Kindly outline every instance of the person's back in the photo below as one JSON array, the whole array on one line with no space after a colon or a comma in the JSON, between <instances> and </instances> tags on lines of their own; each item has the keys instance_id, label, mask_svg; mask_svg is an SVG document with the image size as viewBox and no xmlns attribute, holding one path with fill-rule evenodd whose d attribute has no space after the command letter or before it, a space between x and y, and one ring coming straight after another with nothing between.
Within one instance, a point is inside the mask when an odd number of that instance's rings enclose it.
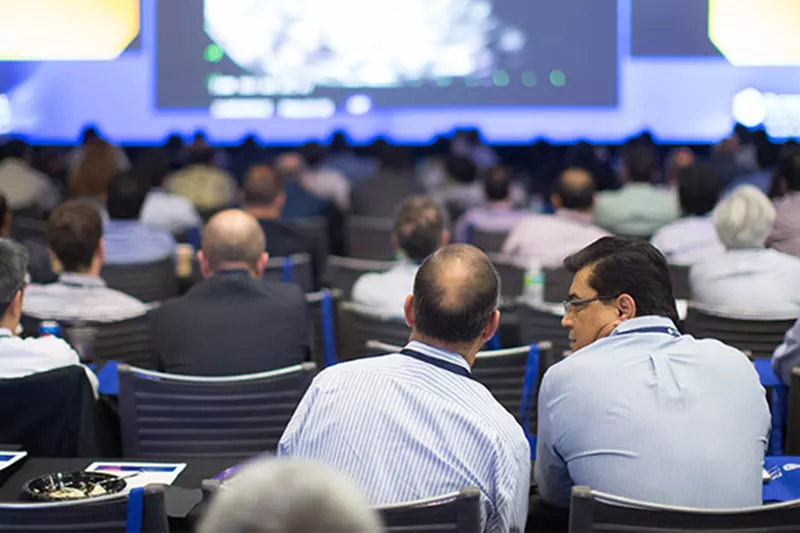
<instances>
[{"instance_id":1,"label":"person's back","mask_svg":"<svg viewBox=\"0 0 800 533\"><path fill-rule=\"evenodd\" d=\"M318 198L302 186L300 182L305 171L304 161L297 153L286 153L276 159L275 170L279 178L284 184L284 191L286 198L281 217L285 220L295 220L327 215L330 205L325 201Z\"/></svg>"},{"instance_id":2,"label":"person's back","mask_svg":"<svg viewBox=\"0 0 800 533\"><path fill-rule=\"evenodd\" d=\"M775 201L776 217L774 226L767 240L767 246L796 257L800 257L800 154L793 154L781 161L778 170L779 181L785 195Z\"/></svg>"},{"instance_id":3,"label":"person's back","mask_svg":"<svg viewBox=\"0 0 800 533\"><path fill-rule=\"evenodd\" d=\"M411 167L411 161L406 149L395 146L386 146L381 156L381 165L376 174L370 178L359 182L353 185L351 195L351 211L352 215L380 218L392 218L402 202L409 196L424 194L426 190L415 180Z\"/></svg>"},{"instance_id":4,"label":"person's back","mask_svg":"<svg viewBox=\"0 0 800 533\"><path fill-rule=\"evenodd\" d=\"M507 233L529 214L525 211L515 209L510 198L510 184L508 170L503 167L494 167L486 172L483 178L483 187L486 201L483 205L470 208L459 218L455 225L455 239L460 242L468 242L470 237L470 230L480 230L488 232Z\"/></svg>"},{"instance_id":5,"label":"person's back","mask_svg":"<svg viewBox=\"0 0 800 533\"><path fill-rule=\"evenodd\" d=\"M151 186L148 192L141 210L140 221L146 226L157 231L161 231L176 235L202 226L202 220L192 203L185 197L168 192L162 187L169 172L170 163L168 154L165 149L156 148L145 153L137 162L136 169L142 174L142 178Z\"/></svg>"},{"instance_id":6,"label":"person's back","mask_svg":"<svg viewBox=\"0 0 800 533\"><path fill-rule=\"evenodd\" d=\"M4 194L11 209L18 210L34 208L44 211L51 209L58 202L59 196L55 186L48 176L31 167L28 161L28 154L29 148L24 142L17 140L11 140L4 149L4 156L0 161L0 194Z\"/></svg>"}]
</instances>

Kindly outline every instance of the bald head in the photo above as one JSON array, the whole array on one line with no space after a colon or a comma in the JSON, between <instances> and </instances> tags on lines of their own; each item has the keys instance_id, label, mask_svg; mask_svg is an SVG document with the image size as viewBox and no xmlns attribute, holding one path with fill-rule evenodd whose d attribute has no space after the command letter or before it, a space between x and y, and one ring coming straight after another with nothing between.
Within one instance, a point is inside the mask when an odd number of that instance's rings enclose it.
<instances>
[{"instance_id":1,"label":"bald head","mask_svg":"<svg viewBox=\"0 0 800 533\"><path fill-rule=\"evenodd\" d=\"M577 167L571 167L563 171L559 178L551 200L555 207L579 211L587 211L591 210L594 204L594 197L596 190L592 175L587 170Z\"/></svg>"},{"instance_id":2,"label":"bald head","mask_svg":"<svg viewBox=\"0 0 800 533\"><path fill-rule=\"evenodd\" d=\"M267 257L265 253L265 240L263 232L257 220L252 215L240 210L233 209L223 211L213 216L208 223L203 233L202 242L202 260L204 273L210 275L226 269L246 269L256 276L260 276L266 263Z\"/></svg>"},{"instance_id":3,"label":"bald head","mask_svg":"<svg viewBox=\"0 0 800 533\"><path fill-rule=\"evenodd\" d=\"M249 168L245 176L245 180L243 190L244 203L249 206L272 206L281 195L283 191L282 179L267 165L257 165Z\"/></svg>"},{"instance_id":4,"label":"bald head","mask_svg":"<svg viewBox=\"0 0 800 533\"><path fill-rule=\"evenodd\" d=\"M416 275L412 301L414 331L428 338L447 343L470 344L482 341L498 303L500 284L497 272L487 256L476 247L464 244L454 244L440 248L423 262Z\"/></svg>"}]
</instances>

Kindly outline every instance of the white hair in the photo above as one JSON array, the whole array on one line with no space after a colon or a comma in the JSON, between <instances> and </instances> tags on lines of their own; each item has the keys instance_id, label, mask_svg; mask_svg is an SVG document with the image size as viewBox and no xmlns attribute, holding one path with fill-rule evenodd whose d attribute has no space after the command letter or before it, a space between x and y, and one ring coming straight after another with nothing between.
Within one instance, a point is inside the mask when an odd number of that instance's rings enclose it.
<instances>
[{"instance_id":1,"label":"white hair","mask_svg":"<svg viewBox=\"0 0 800 533\"><path fill-rule=\"evenodd\" d=\"M361 490L351 481L339 472L319 463L281 458L266 458L247 464L216 493L198 533L381 533L382 527L378 515L369 505Z\"/></svg>"},{"instance_id":2,"label":"white hair","mask_svg":"<svg viewBox=\"0 0 800 533\"><path fill-rule=\"evenodd\" d=\"M745 185L737 188L720 203L715 210L713 219L716 230L720 240L727 249L742 249L763 247L773 227L776 217L776 211L772 203L764 193L752 185Z\"/></svg>"}]
</instances>

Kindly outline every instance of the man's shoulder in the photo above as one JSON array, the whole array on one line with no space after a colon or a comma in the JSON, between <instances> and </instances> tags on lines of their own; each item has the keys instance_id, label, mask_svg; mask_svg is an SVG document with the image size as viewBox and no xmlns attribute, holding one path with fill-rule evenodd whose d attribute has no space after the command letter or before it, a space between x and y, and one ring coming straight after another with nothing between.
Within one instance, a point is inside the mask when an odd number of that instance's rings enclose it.
<instances>
[{"instance_id":1,"label":"man's shoulder","mask_svg":"<svg viewBox=\"0 0 800 533\"><path fill-rule=\"evenodd\" d=\"M22 351L66 359L77 361L78 358L76 353L73 349L67 342L60 338L55 336L42 336L44 337L22 339L18 337L13 338L8 349L14 349L15 346Z\"/></svg>"},{"instance_id":2,"label":"man's shoulder","mask_svg":"<svg viewBox=\"0 0 800 533\"><path fill-rule=\"evenodd\" d=\"M273 281L261 281L260 285L262 286L263 292L271 298L276 298L283 302L301 303L305 304L305 295L301 287L298 284Z\"/></svg>"}]
</instances>

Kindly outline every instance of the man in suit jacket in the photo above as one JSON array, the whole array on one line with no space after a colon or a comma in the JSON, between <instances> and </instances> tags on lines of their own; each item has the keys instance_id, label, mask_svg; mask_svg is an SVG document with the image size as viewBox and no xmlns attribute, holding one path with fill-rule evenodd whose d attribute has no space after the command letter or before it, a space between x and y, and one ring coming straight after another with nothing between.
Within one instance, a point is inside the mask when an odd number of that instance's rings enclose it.
<instances>
[{"instance_id":1,"label":"man in suit jacket","mask_svg":"<svg viewBox=\"0 0 800 533\"><path fill-rule=\"evenodd\" d=\"M198 258L205 281L196 286L181 298L168 302L152 313L152 329L157 368L166 372L190 375L215 376L237 375L277 369L301 363L307 359L309 348L306 303L301 289L297 285L262 281L261 277L268 260L261 228L253 216L240 210L226 210L212 217L205 229Z\"/></svg>"}]
</instances>

